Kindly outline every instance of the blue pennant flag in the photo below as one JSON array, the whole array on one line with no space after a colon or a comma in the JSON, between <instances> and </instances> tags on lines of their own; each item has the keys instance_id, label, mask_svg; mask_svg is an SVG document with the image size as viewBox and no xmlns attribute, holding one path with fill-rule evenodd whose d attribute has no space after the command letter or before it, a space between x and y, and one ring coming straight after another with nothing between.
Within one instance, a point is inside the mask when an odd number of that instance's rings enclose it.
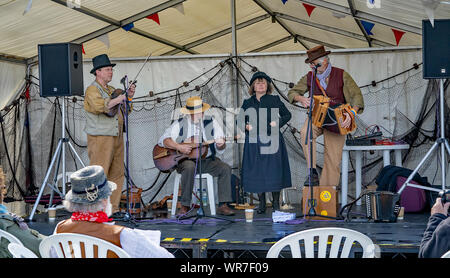
<instances>
[{"instance_id":1,"label":"blue pennant flag","mask_svg":"<svg viewBox=\"0 0 450 278\"><path fill-rule=\"evenodd\" d=\"M128 31L132 29L133 27L134 29L134 23L130 23L121 27L126 31Z\"/></svg>"},{"instance_id":2,"label":"blue pennant flag","mask_svg":"<svg viewBox=\"0 0 450 278\"><path fill-rule=\"evenodd\" d=\"M368 35L373 35L373 33L371 31L374 26L374 23L372 23L365 21L362 20L360 21Z\"/></svg>"},{"instance_id":3,"label":"blue pennant flag","mask_svg":"<svg viewBox=\"0 0 450 278\"><path fill-rule=\"evenodd\" d=\"M281 0L284 5L288 0Z\"/></svg>"}]
</instances>

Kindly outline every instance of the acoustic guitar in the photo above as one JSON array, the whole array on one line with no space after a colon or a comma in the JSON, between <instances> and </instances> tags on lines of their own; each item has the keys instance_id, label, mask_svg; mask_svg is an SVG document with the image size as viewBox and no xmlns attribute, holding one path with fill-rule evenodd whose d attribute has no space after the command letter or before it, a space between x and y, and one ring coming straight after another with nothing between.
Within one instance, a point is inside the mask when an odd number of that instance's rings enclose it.
<instances>
[{"instance_id":1,"label":"acoustic guitar","mask_svg":"<svg viewBox=\"0 0 450 278\"><path fill-rule=\"evenodd\" d=\"M215 143L215 140L211 140L203 142L201 146L201 152L200 149L200 144L191 142L199 142L192 137L186 141L189 141L180 144L191 145L192 149L189 154L183 154L176 150L167 148L161 147L157 144L153 147L153 160L156 168L163 172L168 172L176 166L181 162L186 159L197 159L200 153L203 160L206 156L208 151L209 145ZM232 137L227 137L223 140L238 140L241 136L236 136Z\"/></svg>"},{"instance_id":2,"label":"acoustic guitar","mask_svg":"<svg viewBox=\"0 0 450 278\"><path fill-rule=\"evenodd\" d=\"M206 141L201 145L201 151L199 144L191 143L180 143L186 145L191 145L192 149L189 154L183 154L176 150L167 148L161 147L157 144L153 147L153 158L156 168L163 172L168 172L177 165L181 162L186 159L197 159L200 152L203 160L206 156L208 151L209 145L214 143L216 140L212 140Z\"/></svg>"}]
</instances>

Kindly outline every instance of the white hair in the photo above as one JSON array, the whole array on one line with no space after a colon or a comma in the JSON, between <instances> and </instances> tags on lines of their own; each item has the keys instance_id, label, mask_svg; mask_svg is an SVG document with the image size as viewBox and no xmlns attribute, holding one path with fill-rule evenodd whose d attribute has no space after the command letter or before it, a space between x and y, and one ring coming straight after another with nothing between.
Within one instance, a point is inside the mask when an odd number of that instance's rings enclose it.
<instances>
[{"instance_id":1,"label":"white hair","mask_svg":"<svg viewBox=\"0 0 450 278\"><path fill-rule=\"evenodd\" d=\"M75 203L67 200L63 200L63 204L66 210L70 212L89 212L93 213L99 211L105 211L109 217L112 213L112 205L110 201L110 197L106 198L108 199L100 199L96 202L91 204L87 203ZM108 201L105 204L104 200Z\"/></svg>"}]
</instances>

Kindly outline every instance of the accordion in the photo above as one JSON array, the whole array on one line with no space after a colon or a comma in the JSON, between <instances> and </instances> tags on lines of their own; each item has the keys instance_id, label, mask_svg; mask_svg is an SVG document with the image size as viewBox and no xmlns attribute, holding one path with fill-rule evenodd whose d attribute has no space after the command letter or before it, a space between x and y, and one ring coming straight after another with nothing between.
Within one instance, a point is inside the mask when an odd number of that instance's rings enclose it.
<instances>
[{"instance_id":1,"label":"accordion","mask_svg":"<svg viewBox=\"0 0 450 278\"><path fill-rule=\"evenodd\" d=\"M329 126L333 125L338 127L338 131L341 135L345 135L352 132L356 129L356 125L354 117L349 104L345 104L339 105L335 107L330 107L330 98L326 96L320 95L314 95L313 97L312 122L315 126L320 128L325 126ZM341 125L345 119L344 111L350 115L351 119L351 123L349 127L345 128Z\"/></svg>"},{"instance_id":2,"label":"accordion","mask_svg":"<svg viewBox=\"0 0 450 278\"><path fill-rule=\"evenodd\" d=\"M399 206L400 198L400 194L387 191L375 191L373 192L369 192L365 194L366 208L367 217L375 222L396 222L400 209L400 204Z\"/></svg>"}]
</instances>

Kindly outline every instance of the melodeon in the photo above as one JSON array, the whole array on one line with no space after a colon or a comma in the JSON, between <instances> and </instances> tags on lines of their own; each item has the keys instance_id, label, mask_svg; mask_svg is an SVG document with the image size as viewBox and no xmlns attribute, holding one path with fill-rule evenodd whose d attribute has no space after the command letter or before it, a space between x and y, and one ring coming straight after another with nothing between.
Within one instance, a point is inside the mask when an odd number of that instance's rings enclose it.
<instances>
[{"instance_id":1,"label":"melodeon","mask_svg":"<svg viewBox=\"0 0 450 278\"><path fill-rule=\"evenodd\" d=\"M354 116L352 112L349 104L343 104L336 107L330 107L330 98L326 96L320 95L314 95L313 98L312 121L313 125L320 128L326 125L333 125L334 122L337 126L341 135L345 135L352 132L356 129L356 124ZM344 111L350 115L351 119L351 123L349 127L345 128L341 125L345 119Z\"/></svg>"},{"instance_id":2,"label":"melodeon","mask_svg":"<svg viewBox=\"0 0 450 278\"><path fill-rule=\"evenodd\" d=\"M367 217L375 222L396 222L400 209L400 195L397 193L386 191L375 191L373 192L369 192L365 194L366 210Z\"/></svg>"}]
</instances>

